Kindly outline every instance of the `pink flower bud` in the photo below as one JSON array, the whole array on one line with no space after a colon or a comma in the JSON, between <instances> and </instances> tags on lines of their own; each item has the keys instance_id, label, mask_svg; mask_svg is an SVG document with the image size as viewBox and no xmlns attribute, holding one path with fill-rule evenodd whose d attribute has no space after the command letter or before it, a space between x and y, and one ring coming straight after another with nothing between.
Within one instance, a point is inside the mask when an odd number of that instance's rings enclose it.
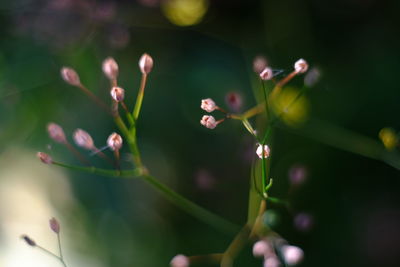
<instances>
[{"instance_id":1,"label":"pink flower bud","mask_svg":"<svg viewBox=\"0 0 400 267\"><path fill-rule=\"evenodd\" d=\"M80 79L77 73L74 69L67 67L63 67L61 70L61 76L65 82L66 82L71 85L75 86L79 86L81 83L80 84Z\"/></svg>"},{"instance_id":2,"label":"pink flower bud","mask_svg":"<svg viewBox=\"0 0 400 267\"><path fill-rule=\"evenodd\" d=\"M201 102L201 109L202 109L208 112L213 112L217 107L215 103L211 98L206 98L208 99L203 99Z\"/></svg>"},{"instance_id":3,"label":"pink flower bud","mask_svg":"<svg viewBox=\"0 0 400 267\"><path fill-rule=\"evenodd\" d=\"M299 74L301 73L305 73L308 69L308 63L303 59L299 59L299 60L295 62L294 67L295 71Z\"/></svg>"},{"instance_id":4,"label":"pink flower bud","mask_svg":"<svg viewBox=\"0 0 400 267\"><path fill-rule=\"evenodd\" d=\"M119 87L113 87L110 92L111 96L116 102L120 102L124 100L124 98L125 90L123 88Z\"/></svg>"},{"instance_id":5,"label":"pink flower bud","mask_svg":"<svg viewBox=\"0 0 400 267\"><path fill-rule=\"evenodd\" d=\"M121 136L120 135L116 133L112 133L108 138L107 140L107 144L109 148L113 151L121 149L123 142L123 140Z\"/></svg>"},{"instance_id":6,"label":"pink flower bud","mask_svg":"<svg viewBox=\"0 0 400 267\"><path fill-rule=\"evenodd\" d=\"M213 116L205 115L204 115L201 120L200 123L207 128L212 129L214 129L218 124Z\"/></svg>"},{"instance_id":7,"label":"pink flower bud","mask_svg":"<svg viewBox=\"0 0 400 267\"><path fill-rule=\"evenodd\" d=\"M266 59L262 56L257 56L253 61L253 71L258 74L259 74L266 68L268 64Z\"/></svg>"},{"instance_id":8,"label":"pink flower bud","mask_svg":"<svg viewBox=\"0 0 400 267\"><path fill-rule=\"evenodd\" d=\"M51 157L47 154L43 152L37 152L36 156L37 154L37 156L43 163L48 164L52 164L53 162Z\"/></svg>"},{"instance_id":9,"label":"pink flower bud","mask_svg":"<svg viewBox=\"0 0 400 267\"><path fill-rule=\"evenodd\" d=\"M111 80L115 80L117 78L118 74L118 69L119 71L118 65L115 60L111 57L107 57L103 62L102 67L103 72L107 77L107 78Z\"/></svg>"},{"instance_id":10,"label":"pink flower bud","mask_svg":"<svg viewBox=\"0 0 400 267\"><path fill-rule=\"evenodd\" d=\"M184 256L186 255L179 254L175 256L174 256L171 261L170 264L171 267L188 267L190 262L189 261L188 257Z\"/></svg>"},{"instance_id":11,"label":"pink flower bud","mask_svg":"<svg viewBox=\"0 0 400 267\"><path fill-rule=\"evenodd\" d=\"M267 67L265 68L264 68L260 74L260 78L263 80L271 80L273 77L273 72L271 68Z\"/></svg>"},{"instance_id":12,"label":"pink flower bud","mask_svg":"<svg viewBox=\"0 0 400 267\"><path fill-rule=\"evenodd\" d=\"M279 267L280 265L280 263L277 257L275 256L271 256L273 257L269 257L265 259L264 264L263 266L266 267Z\"/></svg>"},{"instance_id":13,"label":"pink flower bud","mask_svg":"<svg viewBox=\"0 0 400 267\"><path fill-rule=\"evenodd\" d=\"M260 240L255 243L254 242L253 249L252 249L254 257L263 257L270 254L272 251L272 249L270 245L267 241L263 240Z\"/></svg>"},{"instance_id":14,"label":"pink flower bud","mask_svg":"<svg viewBox=\"0 0 400 267\"><path fill-rule=\"evenodd\" d=\"M301 262L304 256L304 253L302 249L298 247L289 245L286 245L282 246L281 250L283 258L288 265L295 265Z\"/></svg>"},{"instance_id":15,"label":"pink flower bud","mask_svg":"<svg viewBox=\"0 0 400 267\"><path fill-rule=\"evenodd\" d=\"M74 133L73 134L73 138L76 144L77 145L88 150L91 150L95 148L93 139L92 138L87 132L81 129L76 129Z\"/></svg>"},{"instance_id":16,"label":"pink flower bud","mask_svg":"<svg viewBox=\"0 0 400 267\"><path fill-rule=\"evenodd\" d=\"M50 219L49 223L51 230L57 234L59 234L60 230L60 225L58 221L57 221L54 217Z\"/></svg>"},{"instance_id":17,"label":"pink flower bud","mask_svg":"<svg viewBox=\"0 0 400 267\"><path fill-rule=\"evenodd\" d=\"M146 53L142 55L139 61L139 65L140 69L143 74L147 74L150 73L153 67L153 60L151 56Z\"/></svg>"},{"instance_id":18,"label":"pink flower bud","mask_svg":"<svg viewBox=\"0 0 400 267\"><path fill-rule=\"evenodd\" d=\"M268 158L270 154L270 148L266 145L262 146L264 145L259 144L257 148L256 153L257 154L259 158Z\"/></svg>"},{"instance_id":19,"label":"pink flower bud","mask_svg":"<svg viewBox=\"0 0 400 267\"><path fill-rule=\"evenodd\" d=\"M36 242L28 236L26 235L22 235L21 238L30 246L34 247L36 246Z\"/></svg>"},{"instance_id":20,"label":"pink flower bud","mask_svg":"<svg viewBox=\"0 0 400 267\"><path fill-rule=\"evenodd\" d=\"M62 127L57 124L53 123L49 123L47 126L47 130L50 138L54 140L56 142L64 144L67 143L66 137Z\"/></svg>"},{"instance_id":21,"label":"pink flower bud","mask_svg":"<svg viewBox=\"0 0 400 267\"><path fill-rule=\"evenodd\" d=\"M226 103L232 111L238 112L241 109L243 101L242 97L239 93L235 92L230 92L226 94L225 99Z\"/></svg>"}]
</instances>

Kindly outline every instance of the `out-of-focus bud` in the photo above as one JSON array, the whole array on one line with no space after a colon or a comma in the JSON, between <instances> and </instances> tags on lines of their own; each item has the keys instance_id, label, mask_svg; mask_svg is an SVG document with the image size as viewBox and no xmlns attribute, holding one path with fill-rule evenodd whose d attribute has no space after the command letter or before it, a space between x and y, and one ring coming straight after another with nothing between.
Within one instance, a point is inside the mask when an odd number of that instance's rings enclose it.
<instances>
[{"instance_id":1,"label":"out-of-focus bud","mask_svg":"<svg viewBox=\"0 0 400 267\"><path fill-rule=\"evenodd\" d=\"M253 71L258 74L259 74L266 68L268 64L266 58L262 56L258 56L254 58L253 63Z\"/></svg>"},{"instance_id":2,"label":"out-of-focus bud","mask_svg":"<svg viewBox=\"0 0 400 267\"><path fill-rule=\"evenodd\" d=\"M259 144L257 148L256 153L257 154L259 158L268 158L270 154L270 148L266 145Z\"/></svg>"},{"instance_id":3,"label":"out-of-focus bud","mask_svg":"<svg viewBox=\"0 0 400 267\"><path fill-rule=\"evenodd\" d=\"M51 157L47 154L43 152L37 152L36 156L37 154L37 156L43 163L48 164L52 164L53 162Z\"/></svg>"},{"instance_id":4,"label":"out-of-focus bud","mask_svg":"<svg viewBox=\"0 0 400 267\"><path fill-rule=\"evenodd\" d=\"M36 246L36 242L28 236L26 235L22 235L21 238L30 246L34 247Z\"/></svg>"},{"instance_id":5,"label":"out-of-focus bud","mask_svg":"<svg viewBox=\"0 0 400 267\"><path fill-rule=\"evenodd\" d=\"M228 92L225 97L225 101L228 106L232 111L236 112L240 111L243 102L242 97L239 93L235 92Z\"/></svg>"},{"instance_id":6,"label":"out-of-focus bud","mask_svg":"<svg viewBox=\"0 0 400 267\"><path fill-rule=\"evenodd\" d=\"M140 69L143 74L147 74L150 73L153 67L153 60L151 56L146 53L142 55L139 61L139 65Z\"/></svg>"},{"instance_id":7,"label":"out-of-focus bud","mask_svg":"<svg viewBox=\"0 0 400 267\"><path fill-rule=\"evenodd\" d=\"M61 76L65 82L66 82L71 85L75 86L79 86L81 84L79 76L75 70L69 67L63 67L61 70Z\"/></svg>"},{"instance_id":8,"label":"out-of-focus bud","mask_svg":"<svg viewBox=\"0 0 400 267\"><path fill-rule=\"evenodd\" d=\"M120 102L124 100L125 90L123 88L119 87L113 87L110 92L111 96L116 102Z\"/></svg>"},{"instance_id":9,"label":"out-of-focus bud","mask_svg":"<svg viewBox=\"0 0 400 267\"><path fill-rule=\"evenodd\" d=\"M218 124L214 117L209 115L204 115L201 120L200 123L207 128L212 129L214 129Z\"/></svg>"},{"instance_id":10,"label":"out-of-focus bud","mask_svg":"<svg viewBox=\"0 0 400 267\"><path fill-rule=\"evenodd\" d=\"M269 257L264 260L264 264L263 267L279 267L280 265L280 263L277 257L275 256L271 256L273 257Z\"/></svg>"},{"instance_id":11,"label":"out-of-focus bud","mask_svg":"<svg viewBox=\"0 0 400 267\"><path fill-rule=\"evenodd\" d=\"M303 59L299 59L299 60L295 62L294 67L295 71L299 74L304 73L308 70L308 63Z\"/></svg>"},{"instance_id":12,"label":"out-of-focus bud","mask_svg":"<svg viewBox=\"0 0 400 267\"><path fill-rule=\"evenodd\" d=\"M265 68L264 68L260 74L259 73L261 79L264 80L271 80L273 77L273 72L271 68L267 67Z\"/></svg>"},{"instance_id":13,"label":"out-of-focus bud","mask_svg":"<svg viewBox=\"0 0 400 267\"><path fill-rule=\"evenodd\" d=\"M116 133L112 133L108 138L107 140L107 144L109 148L113 151L121 149L123 142L123 140L121 136L120 135Z\"/></svg>"},{"instance_id":14,"label":"out-of-focus bud","mask_svg":"<svg viewBox=\"0 0 400 267\"><path fill-rule=\"evenodd\" d=\"M252 250L254 257L263 257L271 254L272 253L272 249L270 245L267 241L263 240L260 240L255 243L254 244Z\"/></svg>"},{"instance_id":15,"label":"out-of-focus bud","mask_svg":"<svg viewBox=\"0 0 400 267\"><path fill-rule=\"evenodd\" d=\"M284 261L289 265L295 265L299 263L303 260L304 254L303 250L297 246L285 245L283 246L282 246L281 250Z\"/></svg>"},{"instance_id":16,"label":"out-of-focus bud","mask_svg":"<svg viewBox=\"0 0 400 267\"><path fill-rule=\"evenodd\" d=\"M118 65L115 60L111 57L107 57L103 62L102 67L103 72L107 77L108 79L113 80L117 79L118 73L118 69L119 71Z\"/></svg>"},{"instance_id":17,"label":"out-of-focus bud","mask_svg":"<svg viewBox=\"0 0 400 267\"><path fill-rule=\"evenodd\" d=\"M67 143L66 137L62 127L57 124L53 123L49 123L47 126L47 130L50 138L54 140L56 142L64 144Z\"/></svg>"},{"instance_id":18,"label":"out-of-focus bud","mask_svg":"<svg viewBox=\"0 0 400 267\"><path fill-rule=\"evenodd\" d=\"M58 221L57 221L54 217L49 220L49 225L52 231L56 233L57 234L61 233L60 232L60 225Z\"/></svg>"},{"instance_id":19,"label":"out-of-focus bud","mask_svg":"<svg viewBox=\"0 0 400 267\"><path fill-rule=\"evenodd\" d=\"M320 71L316 68L313 68L305 75L304 80L304 84L308 87L313 87L319 80L321 75Z\"/></svg>"},{"instance_id":20,"label":"out-of-focus bud","mask_svg":"<svg viewBox=\"0 0 400 267\"><path fill-rule=\"evenodd\" d=\"M77 145L88 150L91 150L95 148L93 139L92 138L87 132L81 129L76 129L74 133L73 134L73 138L76 144Z\"/></svg>"},{"instance_id":21,"label":"out-of-focus bud","mask_svg":"<svg viewBox=\"0 0 400 267\"><path fill-rule=\"evenodd\" d=\"M179 255L174 256L171 261L170 264L171 267L188 267L190 262L187 256L181 254L177 254Z\"/></svg>"},{"instance_id":22,"label":"out-of-focus bud","mask_svg":"<svg viewBox=\"0 0 400 267\"><path fill-rule=\"evenodd\" d=\"M213 112L217 107L215 103L211 98L209 98L201 100L201 109L202 109L208 112Z\"/></svg>"},{"instance_id":23,"label":"out-of-focus bud","mask_svg":"<svg viewBox=\"0 0 400 267\"><path fill-rule=\"evenodd\" d=\"M386 128L381 129L379 133L379 137L387 150L392 150L397 146L399 142L396 132L391 128L386 127Z\"/></svg>"},{"instance_id":24,"label":"out-of-focus bud","mask_svg":"<svg viewBox=\"0 0 400 267\"><path fill-rule=\"evenodd\" d=\"M292 185L299 185L303 183L304 183L307 178L308 174L307 168L304 165L296 164L291 167L290 168L288 173L289 177L289 180Z\"/></svg>"},{"instance_id":25,"label":"out-of-focus bud","mask_svg":"<svg viewBox=\"0 0 400 267\"><path fill-rule=\"evenodd\" d=\"M308 232L313 226L314 220L312 215L304 212L300 213L298 213L294 218L294 225L297 230L304 232Z\"/></svg>"}]
</instances>

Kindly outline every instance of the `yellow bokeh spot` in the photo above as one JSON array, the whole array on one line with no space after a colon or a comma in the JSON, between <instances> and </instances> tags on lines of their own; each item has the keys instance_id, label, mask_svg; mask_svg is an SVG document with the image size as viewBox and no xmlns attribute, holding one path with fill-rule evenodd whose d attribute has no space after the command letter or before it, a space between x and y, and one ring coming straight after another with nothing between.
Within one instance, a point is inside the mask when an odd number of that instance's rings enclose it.
<instances>
[{"instance_id":1,"label":"yellow bokeh spot","mask_svg":"<svg viewBox=\"0 0 400 267\"><path fill-rule=\"evenodd\" d=\"M395 131L391 128L382 128L379 133L379 137L384 145L388 150L392 150L397 146L398 142L398 138Z\"/></svg>"},{"instance_id":2,"label":"yellow bokeh spot","mask_svg":"<svg viewBox=\"0 0 400 267\"><path fill-rule=\"evenodd\" d=\"M168 0L163 2L162 9L164 14L170 22L176 25L181 26L188 26L196 24L200 22L204 16L207 11L208 7L208 0Z\"/></svg>"},{"instance_id":3,"label":"yellow bokeh spot","mask_svg":"<svg viewBox=\"0 0 400 267\"><path fill-rule=\"evenodd\" d=\"M282 88L282 90L275 94L271 94L270 103L272 109L277 116L280 116L283 121L287 124L291 126L296 126L303 123L307 120L309 114L310 106L308 99L304 95L300 95L300 90L293 88L290 87L286 88Z\"/></svg>"}]
</instances>

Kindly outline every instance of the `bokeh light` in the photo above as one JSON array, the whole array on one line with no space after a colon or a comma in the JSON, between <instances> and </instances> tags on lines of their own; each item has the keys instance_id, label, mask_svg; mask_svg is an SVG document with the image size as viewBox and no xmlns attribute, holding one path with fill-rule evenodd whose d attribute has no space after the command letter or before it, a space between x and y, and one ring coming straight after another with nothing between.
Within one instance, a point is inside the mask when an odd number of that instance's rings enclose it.
<instances>
[{"instance_id":1,"label":"bokeh light","mask_svg":"<svg viewBox=\"0 0 400 267\"><path fill-rule=\"evenodd\" d=\"M162 5L162 9L165 15L170 22L176 25L181 26L190 26L199 23L203 18L207 11L209 5L207 0L167 0Z\"/></svg>"}]
</instances>

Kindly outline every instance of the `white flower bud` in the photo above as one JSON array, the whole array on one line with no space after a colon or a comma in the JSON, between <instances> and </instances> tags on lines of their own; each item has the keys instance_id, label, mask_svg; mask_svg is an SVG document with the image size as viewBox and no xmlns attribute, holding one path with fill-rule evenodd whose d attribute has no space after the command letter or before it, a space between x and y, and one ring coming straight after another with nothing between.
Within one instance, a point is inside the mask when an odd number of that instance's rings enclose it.
<instances>
[{"instance_id":1,"label":"white flower bud","mask_svg":"<svg viewBox=\"0 0 400 267\"><path fill-rule=\"evenodd\" d=\"M263 257L270 254L272 251L272 249L270 245L267 241L263 240L260 240L255 243L254 243L252 251L255 258L256 257Z\"/></svg>"},{"instance_id":2,"label":"white flower bud","mask_svg":"<svg viewBox=\"0 0 400 267\"><path fill-rule=\"evenodd\" d=\"M151 56L146 53L142 55L139 61L139 65L140 69L143 74L147 74L150 73L153 67L153 60Z\"/></svg>"},{"instance_id":3,"label":"white flower bud","mask_svg":"<svg viewBox=\"0 0 400 267\"><path fill-rule=\"evenodd\" d=\"M75 86L79 86L81 83L80 84L80 79L76 71L73 69L69 67L63 67L61 70L61 76L65 82L66 82L71 85Z\"/></svg>"},{"instance_id":4,"label":"white flower bud","mask_svg":"<svg viewBox=\"0 0 400 267\"><path fill-rule=\"evenodd\" d=\"M217 107L215 103L211 98L206 98L208 99L203 99L201 102L201 109L202 109L208 112L213 112Z\"/></svg>"},{"instance_id":5,"label":"white flower bud","mask_svg":"<svg viewBox=\"0 0 400 267\"><path fill-rule=\"evenodd\" d=\"M116 102L120 102L124 100L124 98L125 90L123 88L119 87L113 87L110 92L111 96Z\"/></svg>"},{"instance_id":6,"label":"white flower bud","mask_svg":"<svg viewBox=\"0 0 400 267\"><path fill-rule=\"evenodd\" d=\"M308 63L303 59L299 59L299 60L295 62L294 67L295 71L299 74L301 73L305 73L308 69Z\"/></svg>"},{"instance_id":7,"label":"white flower bud","mask_svg":"<svg viewBox=\"0 0 400 267\"><path fill-rule=\"evenodd\" d=\"M123 140L121 136L120 135L116 133L112 133L108 138L107 140L107 144L109 148L113 151L121 149L123 142Z\"/></svg>"},{"instance_id":8,"label":"white flower bud","mask_svg":"<svg viewBox=\"0 0 400 267\"><path fill-rule=\"evenodd\" d=\"M111 57L107 57L103 62L102 67L103 72L107 77L107 78L111 80L115 80L117 78L119 69L118 66L118 65L115 60Z\"/></svg>"},{"instance_id":9,"label":"white flower bud","mask_svg":"<svg viewBox=\"0 0 400 267\"><path fill-rule=\"evenodd\" d=\"M37 156L43 163L48 164L52 164L53 162L51 157L47 154L43 152L39 152L36 154Z\"/></svg>"},{"instance_id":10,"label":"white flower bud","mask_svg":"<svg viewBox=\"0 0 400 267\"><path fill-rule=\"evenodd\" d=\"M273 77L273 72L271 68L267 67L265 68L264 68L260 74L259 73L261 79L264 80L271 80Z\"/></svg>"},{"instance_id":11,"label":"white flower bud","mask_svg":"<svg viewBox=\"0 0 400 267\"><path fill-rule=\"evenodd\" d=\"M218 124L213 116L208 115L204 115L201 120L200 123L207 128L212 129L214 129Z\"/></svg>"},{"instance_id":12,"label":"white flower bud","mask_svg":"<svg viewBox=\"0 0 400 267\"><path fill-rule=\"evenodd\" d=\"M266 267L279 267L280 265L280 263L277 257L275 256L271 256L273 257L269 257L265 259L264 264L263 266Z\"/></svg>"},{"instance_id":13,"label":"white flower bud","mask_svg":"<svg viewBox=\"0 0 400 267\"><path fill-rule=\"evenodd\" d=\"M189 261L188 257L184 255L180 254L179 254L175 256L174 256L171 261L170 264L171 267L188 267L190 262Z\"/></svg>"},{"instance_id":14,"label":"white flower bud","mask_svg":"<svg viewBox=\"0 0 400 267\"><path fill-rule=\"evenodd\" d=\"M295 265L301 262L304 256L304 253L302 249L298 247L289 245L286 245L282 246L281 250L284 261L289 265Z\"/></svg>"},{"instance_id":15,"label":"white flower bud","mask_svg":"<svg viewBox=\"0 0 400 267\"><path fill-rule=\"evenodd\" d=\"M62 128L62 127L57 124L53 123L49 123L47 126L47 130L50 138L59 143L66 144L67 142L65 134Z\"/></svg>"},{"instance_id":16,"label":"white flower bud","mask_svg":"<svg viewBox=\"0 0 400 267\"><path fill-rule=\"evenodd\" d=\"M264 145L259 144L257 148L256 153L257 154L259 158L268 158L270 154L270 148L266 145L262 146Z\"/></svg>"},{"instance_id":17,"label":"white flower bud","mask_svg":"<svg viewBox=\"0 0 400 267\"><path fill-rule=\"evenodd\" d=\"M95 148L93 139L92 138L87 132L81 129L76 129L74 133L73 134L73 138L76 144L77 145L88 150L92 150Z\"/></svg>"}]
</instances>

